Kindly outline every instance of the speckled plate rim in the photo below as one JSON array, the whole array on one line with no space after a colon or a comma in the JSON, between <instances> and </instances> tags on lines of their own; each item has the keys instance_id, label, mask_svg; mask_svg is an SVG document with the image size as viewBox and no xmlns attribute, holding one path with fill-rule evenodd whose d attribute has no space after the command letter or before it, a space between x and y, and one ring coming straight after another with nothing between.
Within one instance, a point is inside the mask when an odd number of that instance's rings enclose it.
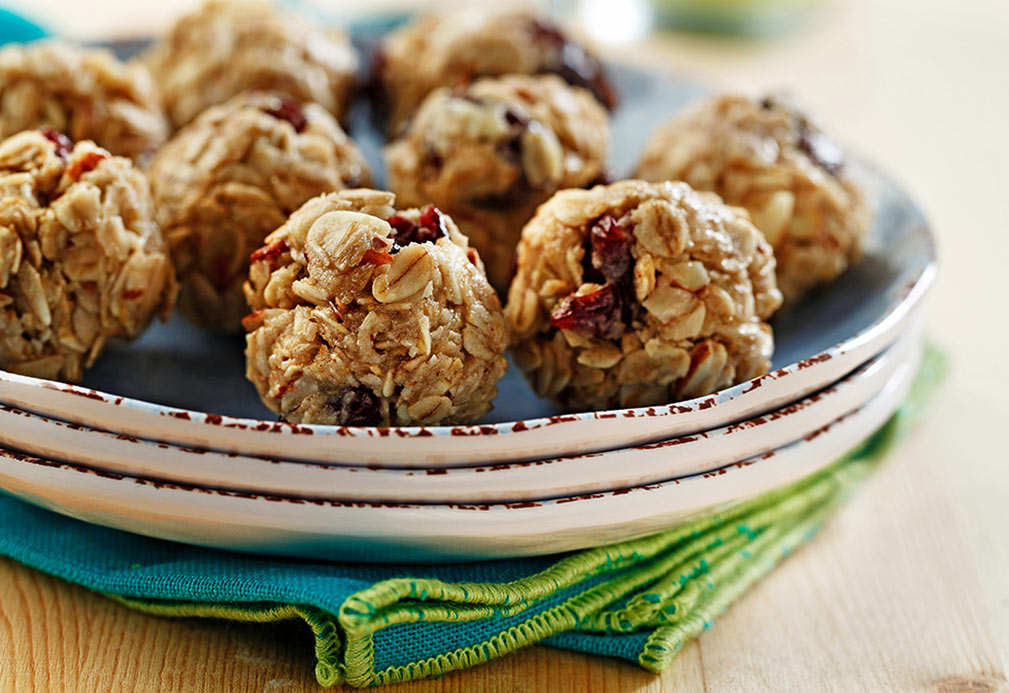
<instances>
[{"instance_id":1,"label":"speckled plate rim","mask_svg":"<svg viewBox=\"0 0 1009 693\"><path fill-rule=\"evenodd\" d=\"M783 406L843 377L894 342L929 289L936 273L934 242L925 223L916 228L929 254L904 290L873 325L819 353L736 386L693 400L646 408L588 412L487 425L389 428L304 425L229 417L162 406L77 386L0 371L0 403L93 428L194 448L311 461L400 467L462 466L587 453L633 445L714 428ZM487 443L490 436L496 437L493 446Z\"/></svg>"},{"instance_id":2,"label":"speckled plate rim","mask_svg":"<svg viewBox=\"0 0 1009 693\"><path fill-rule=\"evenodd\" d=\"M262 495L167 483L109 473L0 450L0 488L32 503L83 520L145 535L222 549L329 560L402 561L477 560L547 554L607 544L642 535L784 485L823 468L873 432L893 414L909 390L920 359L920 350L900 367L881 392L866 405L813 432L798 442L714 471L657 484L546 501L490 505L427 505L352 503Z\"/></svg>"},{"instance_id":3,"label":"speckled plate rim","mask_svg":"<svg viewBox=\"0 0 1009 693\"><path fill-rule=\"evenodd\" d=\"M898 368L918 345L921 321L916 319L912 327L892 346L835 384L779 409L725 427L645 445L606 452L536 461L497 464L480 467L407 469L337 465L280 460L212 452L158 443L43 418L12 407L0 406L0 446L53 460L64 460L93 469L163 481L225 489L346 501L417 503L504 503L545 499L631 487L706 472L788 444L863 405L880 392Z\"/></svg>"}]
</instances>

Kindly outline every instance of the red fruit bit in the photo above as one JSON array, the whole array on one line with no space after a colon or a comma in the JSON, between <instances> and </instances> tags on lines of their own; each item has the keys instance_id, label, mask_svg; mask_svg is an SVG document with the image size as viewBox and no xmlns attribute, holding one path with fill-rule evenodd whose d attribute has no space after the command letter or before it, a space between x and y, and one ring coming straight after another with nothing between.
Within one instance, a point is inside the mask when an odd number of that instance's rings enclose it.
<instances>
[{"instance_id":1,"label":"red fruit bit","mask_svg":"<svg viewBox=\"0 0 1009 693\"><path fill-rule=\"evenodd\" d=\"M381 410L379 397L367 387L360 386L358 387L346 387L327 397L326 406L335 413L336 425L355 426L369 426L381 424Z\"/></svg>"},{"instance_id":2,"label":"red fruit bit","mask_svg":"<svg viewBox=\"0 0 1009 693\"><path fill-rule=\"evenodd\" d=\"M591 257L591 264L597 270L608 280L615 282L619 281L633 269L633 257L631 251L631 235L611 216L607 215L598 220L592 227L590 231Z\"/></svg>"},{"instance_id":3,"label":"red fruit bit","mask_svg":"<svg viewBox=\"0 0 1009 693\"><path fill-rule=\"evenodd\" d=\"M261 326L262 322L262 316L265 312L265 309L259 309L243 317L241 321L244 329L249 332L254 330Z\"/></svg>"},{"instance_id":4,"label":"red fruit bit","mask_svg":"<svg viewBox=\"0 0 1009 693\"><path fill-rule=\"evenodd\" d=\"M613 110L617 104L616 94L600 62L577 43L570 41L564 33L553 25L540 21L533 21L531 29L534 41L549 46L551 55L542 71L555 73L570 84L588 89L608 110Z\"/></svg>"},{"instance_id":5,"label":"red fruit bit","mask_svg":"<svg viewBox=\"0 0 1009 693\"><path fill-rule=\"evenodd\" d=\"M123 298L127 300L132 300L138 298L144 294L144 289L140 288L132 288L134 289L129 289L123 292Z\"/></svg>"},{"instance_id":6,"label":"red fruit bit","mask_svg":"<svg viewBox=\"0 0 1009 693\"><path fill-rule=\"evenodd\" d=\"M289 248L285 239L279 239L254 251L250 256L250 262L256 262L266 260L270 260L286 252Z\"/></svg>"},{"instance_id":7,"label":"red fruit bit","mask_svg":"<svg viewBox=\"0 0 1009 693\"><path fill-rule=\"evenodd\" d=\"M593 336L609 338L617 337L623 326L620 322L621 310L621 299L618 289L611 283L591 293L567 296L550 314L550 324L558 328Z\"/></svg>"},{"instance_id":8,"label":"red fruit bit","mask_svg":"<svg viewBox=\"0 0 1009 693\"><path fill-rule=\"evenodd\" d=\"M81 175L94 169L98 166L100 162L108 158L108 155L100 152L90 151L85 153L71 163L67 171L67 175L73 180L77 180Z\"/></svg>"},{"instance_id":9,"label":"red fruit bit","mask_svg":"<svg viewBox=\"0 0 1009 693\"><path fill-rule=\"evenodd\" d=\"M393 233L391 237L394 241L392 253L398 252L400 247L414 243L435 242L440 238L448 235L443 216L437 208L429 204L422 209L421 214L417 223L398 215L391 217L386 221L393 227Z\"/></svg>"},{"instance_id":10,"label":"red fruit bit","mask_svg":"<svg viewBox=\"0 0 1009 693\"><path fill-rule=\"evenodd\" d=\"M286 96L274 96L273 102L269 108L263 108L264 112L278 119L286 121L291 124L298 133L302 132L307 125L307 121L300 103Z\"/></svg>"},{"instance_id":11,"label":"red fruit bit","mask_svg":"<svg viewBox=\"0 0 1009 693\"><path fill-rule=\"evenodd\" d=\"M360 265L374 265L379 266L393 262L393 258L391 254L387 252L370 248L364 252Z\"/></svg>"},{"instance_id":12,"label":"red fruit bit","mask_svg":"<svg viewBox=\"0 0 1009 693\"><path fill-rule=\"evenodd\" d=\"M44 137L55 144L55 152L61 158L66 159L73 150L73 144L71 140L61 132L49 127L42 127L39 131Z\"/></svg>"}]
</instances>

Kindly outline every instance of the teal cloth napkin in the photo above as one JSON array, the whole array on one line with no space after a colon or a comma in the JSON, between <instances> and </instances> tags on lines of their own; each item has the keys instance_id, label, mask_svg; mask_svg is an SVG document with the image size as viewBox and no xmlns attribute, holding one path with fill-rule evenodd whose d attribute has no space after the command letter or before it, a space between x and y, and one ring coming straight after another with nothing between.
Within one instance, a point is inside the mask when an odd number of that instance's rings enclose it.
<instances>
[{"instance_id":1,"label":"teal cloth napkin","mask_svg":"<svg viewBox=\"0 0 1009 693\"><path fill-rule=\"evenodd\" d=\"M877 464L912 421L943 370L943 358L929 348L912 393L897 414L868 440L824 470L794 484L719 513L649 537L602 548L545 557L446 565L382 565L288 560L217 551L143 537L77 521L0 494L0 554L101 593L139 610L166 616L199 616L262 622L302 618L315 634L316 675L322 686L343 683L361 687L410 680L466 668L536 642L579 651L626 658L652 671L662 671L685 643L711 625L713 620L774 565L809 539Z\"/></svg>"}]
</instances>

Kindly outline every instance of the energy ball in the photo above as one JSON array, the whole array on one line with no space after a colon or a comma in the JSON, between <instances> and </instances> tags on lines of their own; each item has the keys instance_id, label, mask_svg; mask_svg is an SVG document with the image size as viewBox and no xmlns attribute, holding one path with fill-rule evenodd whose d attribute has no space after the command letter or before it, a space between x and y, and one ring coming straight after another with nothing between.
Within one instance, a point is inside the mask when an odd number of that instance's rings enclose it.
<instances>
[{"instance_id":1,"label":"energy ball","mask_svg":"<svg viewBox=\"0 0 1009 693\"><path fill-rule=\"evenodd\" d=\"M437 88L463 85L478 77L511 74L556 74L571 84L589 89L608 110L616 105L615 92L600 62L594 55L546 20L526 11L518 10L490 11L484 6L426 13L387 36L376 55L372 73L380 114L386 118L388 133L394 136L430 92Z\"/></svg>"},{"instance_id":2,"label":"energy ball","mask_svg":"<svg viewBox=\"0 0 1009 693\"><path fill-rule=\"evenodd\" d=\"M82 370L95 360L110 337L137 337L157 310L166 318L175 296L174 276L169 256L155 219L147 179L127 158L114 157L88 140L74 145L64 136L50 129L18 133L0 144L0 369L41 378L80 381Z\"/></svg>"},{"instance_id":3,"label":"energy ball","mask_svg":"<svg viewBox=\"0 0 1009 693\"><path fill-rule=\"evenodd\" d=\"M105 50L86 50L56 41L44 41L25 45L12 44L0 49L0 137L7 137L24 130L48 127L65 134L73 140L92 140L113 154L129 157L142 162L164 142L168 134L168 125L160 106L154 85L145 66L137 62L122 63Z\"/></svg>"},{"instance_id":4,"label":"energy ball","mask_svg":"<svg viewBox=\"0 0 1009 693\"><path fill-rule=\"evenodd\" d=\"M782 303L775 283L773 250L743 211L727 206L714 194L696 192L684 183L652 183L630 180L586 190L563 190L542 206L524 230L518 250L518 267L505 312L511 328L516 360L537 392L574 411L646 406L700 396L767 372L773 349L772 331L765 321Z\"/></svg>"},{"instance_id":5,"label":"energy ball","mask_svg":"<svg viewBox=\"0 0 1009 693\"><path fill-rule=\"evenodd\" d=\"M269 408L289 422L361 426L456 424L476 421L488 411L497 392L495 384L505 372L506 329L500 302L485 277L481 260L451 219L432 206L398 212L392 193L361 189L327 194L310 200L267 239L267 244L254 254L246 294L253 311L244 321L247 331L247 375Z\"/></svg>"},{"instance_id":6,"label":"energy ball","mask_svg":"<svg viewBox=\"0 0 1009 693\"><path fill-rule=\"evenodd\" d=\"M572 87L556 76L513 75L504 77L479 79L463 91L440 88L429 95L401 138L387 148L386 157L390 187L403 205L418 206L429 200L451 215L484 259L491 284L504 296L513 270L514 250L524 225L533 215L537 207L560 189L586 186L603 178L609 136L609 124L606 112L585 89Z\"/></svg>"},{"instance_id":7,"label":"energy ball","mask_svg":"<svg viewBox=\"0 0 1009 693\"><path fill-rule=\"evenodd\" d=\"M146 60L159 86L164 106L175 128L183 126L208 107L222 103L242 91L259 89L283 92L297 100L316 103L340 118L348 104L358 60L349 40L344 34L330 30L323 32L296 17L278 12L271 3L212 0L179 20L148 52Z\"/></svg>"},{"instance_id":8,"label":"energy ball","mask_svg":"<svg viewBox=\"0 0 1009 693\"><path fill-rule=\"evenodd\" d=\"M149 171L159 222L171 250L181 285L179 304L183 315L199 326L241 332L241 319L248 311L241 287L248 275L249 255L304 202L323 193L369 183L368 167L354 143L346 136L332 115L316 104L302 104L273 93L247 92L209 109L181 130L160 150Z\"/></svg>"},{"instance_id":9,"label":"energy ball","mask_svg":"<svg viewBox=\"0 0 1009 693\"><path fill-rule=\"evenodd\" d=\"M698 103L659 129L646 147L637 175L647 180L682 180L697 189L717 192L727 203L747 208L753 221L774 247L777 263L777 282L787 304L792 304L814 286L833 281L857 258L872 217L862 191L846 172L844 152L800 112L780 99L769 98L759 101L729 95Z\"/></svg>"}]
</instances>

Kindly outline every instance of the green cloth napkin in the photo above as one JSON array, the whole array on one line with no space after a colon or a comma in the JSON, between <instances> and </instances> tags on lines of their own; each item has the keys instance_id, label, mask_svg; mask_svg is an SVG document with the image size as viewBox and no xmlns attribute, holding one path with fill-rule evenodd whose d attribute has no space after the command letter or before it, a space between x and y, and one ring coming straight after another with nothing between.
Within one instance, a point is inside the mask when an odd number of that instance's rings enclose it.
<instances>
[{"instance_id":1,"label":"green cloth napkin","mask_svg":"<svg viewBox=\"0 0 1009 693\"><path fill-rule=\"evenodd\" d=\"M878 463L913 420L945 369L942 356L929 347L912 392L897 414L865 442L821 472L728 510L652 536L607 547L546 557L449 565L376 565L288 560L217 551L143 537L72 520L0 494L0 553L43 571L103 593L132 608L163 616L196 616L260 622L302 618L315 634L316 674L321 685L344 683L359 687L406 681L470 667L534 643L628 659L655 673L664 669L684 644L711 625L716 617L783 558L807 541Z\"/></svg>"}]
</instances>

